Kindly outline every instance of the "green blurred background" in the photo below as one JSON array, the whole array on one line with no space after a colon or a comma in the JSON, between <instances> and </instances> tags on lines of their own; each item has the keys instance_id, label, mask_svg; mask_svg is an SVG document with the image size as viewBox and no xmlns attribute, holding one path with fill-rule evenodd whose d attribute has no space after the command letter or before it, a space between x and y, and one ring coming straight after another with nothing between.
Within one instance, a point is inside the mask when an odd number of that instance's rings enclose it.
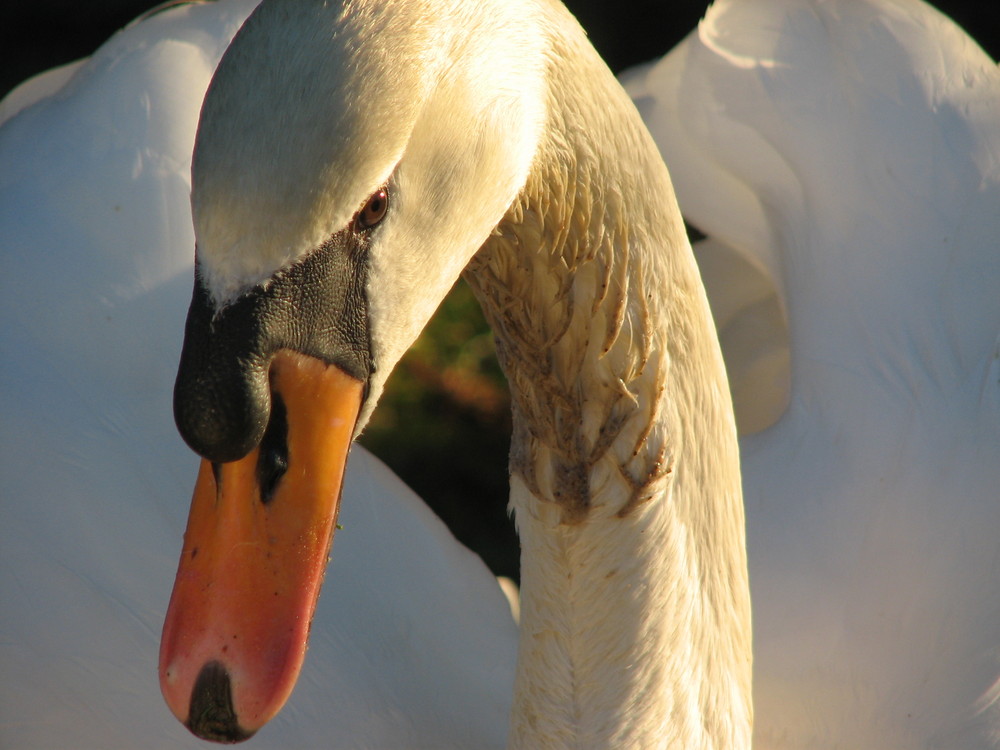
<instances>
[{"instance_id":1,"label":"green blurred background","mask_svg":"<svg viewBox=\"0 0 1000 750\"><path fill-rule=\"evenodd\" d=\"M401 361L361 442L393 468L449 526L458 539L480 554L494 573L518 579L518 544L507 510L507 457L510 429L509 401L504 380L494 357L492 336L469 289L460 281L408 355ZM90 54L106 37L157 2L146 0L9 0L0 7L0 96L32 74ZM565 0L614 72L663 55L695 27L707 6L706 0L636 0L626 3L603 0ZM942 0L934 4L965 27L996 60L1000 48L1000 4L999 0Z\"/></svg>"}]
</instances>

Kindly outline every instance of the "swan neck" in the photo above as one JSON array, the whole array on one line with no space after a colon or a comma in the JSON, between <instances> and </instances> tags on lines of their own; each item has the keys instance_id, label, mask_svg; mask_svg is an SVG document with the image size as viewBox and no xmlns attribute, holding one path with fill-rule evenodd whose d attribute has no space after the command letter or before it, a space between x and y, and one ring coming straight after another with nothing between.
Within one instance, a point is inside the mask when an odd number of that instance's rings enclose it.
<instances>
[{"instance_id":1,"label":"swan neck","mask_svg":"<svg viewBox=\"0 0 1000 750\"><path fill-rule=\"evenodd\" d=\"M625 94L583 39L552 55L567 63L550 71L549 121L523 191L465 272L494 330L499 358L511 385L514 425L510 462L511 499L522 544L522 631L510 740L511 747L748 747L750 710L749 606L737 445L731 403L709 310L664 165Z\"/></svg>"}]
</instances>

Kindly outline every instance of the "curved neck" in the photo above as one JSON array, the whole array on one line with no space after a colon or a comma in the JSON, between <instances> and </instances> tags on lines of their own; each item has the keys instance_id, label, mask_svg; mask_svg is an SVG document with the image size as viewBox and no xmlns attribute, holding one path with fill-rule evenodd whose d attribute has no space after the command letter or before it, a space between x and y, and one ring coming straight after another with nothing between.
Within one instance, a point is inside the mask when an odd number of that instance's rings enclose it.
<instances>
[{"instance_id":1,"label":"curved neck","mask_svg":"<svg viewBox=\"0 0 1000 750\"><path fill-rule=\"evenodd\" d=\"M561 68L551 70L550 120L525 189L466 272L495 331L499 357L512 387L515 426L511 452L512 502L522 543L522 632L510 742L512 747L741 747L750 745L750 629L738 453L727 385L710 315L665 168L626 96L586 43L569 35L552 57ZM589 82L586 94L562 79L570 67L575 79Z\"/></svg>"}]
</instances>

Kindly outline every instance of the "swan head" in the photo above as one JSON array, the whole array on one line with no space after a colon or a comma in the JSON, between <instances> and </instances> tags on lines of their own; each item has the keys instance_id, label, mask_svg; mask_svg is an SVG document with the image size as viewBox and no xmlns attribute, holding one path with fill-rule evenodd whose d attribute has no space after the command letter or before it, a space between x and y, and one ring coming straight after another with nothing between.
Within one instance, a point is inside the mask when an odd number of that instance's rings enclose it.
<instances>
[{"instance_id":1,"label":"swan head","mask_svg":"<svg viewBox=\"0 0 1000 750\"><path fill-rule=\"evenodd\" d=\"M205 316L217 321L270 289L323 248L339 242L345 255L364 245L352 268L334 272L360 285L365 309L352 312L368 330L353 332L371 347L363 422L374 403L389 372L506 210L527 178L545 117L543 34L520 3L343 2L295 1L263 4L250 17L219 65L203 106L193 160L192 206L197 240L197 299ZM358 227L359 212L379 190L387 191L388 209L375 227ZM197 451L210 458L214 450L180 427ZM261 347L275 349L288 344L279 337ZM224 461L246 448L218 453Z\"/></svg>"},{"instance_id":2,"label":"swan head","mask_svg":"<svg viewBox=\"0 0 1000 750\"><path fill-rule=\"evenodd\" d=\"M193 159L192 204L197 243L196 280L175 391L175 417L182 436L203 459L161 647L161 687L173 712L199 736L228 742L247 738L278 711L295 683L332 536L343 468L351 440L364 424L392 368L516 197L531 168L545 120L545 36L531 0L503 1L265 0L246 22L219 65L203 106Z\"/></svg>"}]
</instances>

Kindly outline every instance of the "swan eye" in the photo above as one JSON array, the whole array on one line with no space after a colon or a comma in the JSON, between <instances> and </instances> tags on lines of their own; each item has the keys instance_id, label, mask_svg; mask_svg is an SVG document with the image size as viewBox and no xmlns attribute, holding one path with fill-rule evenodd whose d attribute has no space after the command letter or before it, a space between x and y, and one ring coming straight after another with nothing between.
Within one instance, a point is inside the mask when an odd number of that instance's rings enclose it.
<instances>
[{"instance_id":1,"label":"swan eye","mask_svg":"<svg viewBox=\"0 0 1000 750\"><path fill-rule=\"evenodd\" d=\"M370 229L380 222L387 212L389 197L387 188L383 187L378 190L370 196L363 207L357 215L355 221L357 229L364 231Z\"/></svg>"}]
</instances>

